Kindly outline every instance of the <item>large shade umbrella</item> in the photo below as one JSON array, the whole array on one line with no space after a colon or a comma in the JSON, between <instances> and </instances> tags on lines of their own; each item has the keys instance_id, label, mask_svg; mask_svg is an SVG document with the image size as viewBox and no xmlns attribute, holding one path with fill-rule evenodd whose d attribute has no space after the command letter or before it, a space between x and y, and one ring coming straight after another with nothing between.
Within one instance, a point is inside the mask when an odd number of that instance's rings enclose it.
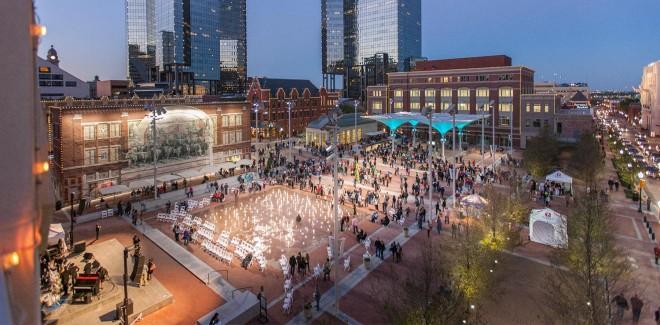
<instances>
[{"instance_id":1,"label":"large shade umbrella","mask_svg":"<svg viewBox=\"0 0 660 325\"><path fill-rule=\"evenodd\" d=\"M488 205L488 201L484 198L476 194L472 194L464 197L460 199L460 204L467 207L471 207L475 208L480 209L484 208L487 203Z\"/></svg>"}]
</instances>

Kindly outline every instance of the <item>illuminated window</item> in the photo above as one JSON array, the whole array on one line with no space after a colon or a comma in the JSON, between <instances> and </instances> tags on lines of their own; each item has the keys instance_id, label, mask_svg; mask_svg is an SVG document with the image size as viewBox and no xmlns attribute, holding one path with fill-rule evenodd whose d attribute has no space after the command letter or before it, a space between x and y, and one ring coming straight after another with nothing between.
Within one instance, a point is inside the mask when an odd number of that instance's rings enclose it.
<instances>
[{"instance_id":1,"label":"illuminated window","mask_svg":"<svg viewBox=\"0 0 660 325\"><path fill-rule=\"evenodd\" d=\"M450 80L451 79L447 76L443 76L442 78L441 76L441 82L444 83L448 83Z\"/></svg>"},{"instance_id":2,"label":"illuminated window","mask_svg":"<svg viewBox=\"0 0 660 325\"><path fill-rule=\"evenodd\" d=\"M102 139L107 138L108 136L108 124L101 123L103 124L97 124L97 138Z\"/></svg>"},{"instance_id":3,"label":"illuminated window","mask_svg":"<svg viewBox=\"0 0 660 325\"><path fill-rule=\"evenodd\" d=\"M465 102L459 102L458 105L458 110L463 111L469 111L469 103Z\"/></svg>"},{"instance_id":4,"label":"illuminated window","mask_svg":"<svg viewBox=\"0 0 660 325\"><path fill-rule=\"evenodd\" d=\"M399 89L398 89L394 91L394 97L403 97L403 90Z\"/></svg>"},{"instance_id":5,"label":"illuminated window","mask_svg":"<svg viewBox=\"0 0 660 325\"><path fill-rule=\"evenodd\" d=\"M469 97L470 95L470 90L467 88L459 88L458 91L458 97Z\"/></svg>"},{"instance_id":6,"label":"illuminated window","mask_svg":"<svg viewBox=\"0 0 660 325\"><path fill-rule=\"evenodd\" d=\"M110 137L114 138L116 137L120 137L121 135L121 124L119 123L113 123L111 124L110 125Z\"/></svg>"},{"instance_id":7,"label":"illuminated window","mask_svg":"<svg viewBox=\"0 0 660 325\"><path fill-rule=\"evenodd\" d=\"M500 103L499 106L499 111L502 112L511 112L512 110L512 103Z\"/></svg>"},{"instance_id":8,"label":"illuminated window","mask_svg":"<svg viewBox=\"0 0 660 325\"><path fill-rule=\"evenodd\" d=\"M382 102L373 102L372 105L372 109L377 110L382 110Z\"/></svg>"},{"instance_id":9,"label":"illuminated window","mask_svg":"<svg viewBox=\"0 0 660 325\"><path fill-rule=\"evenodd\" d=\"M452 96L452 89L450 88L445 88L441 89L441 97L444 98L451 98Z\"/></svg>"},{"instance_id":10,"label":"illuminated window","mask_svg":"<svg viewBox=\"0 0 660 325\"><path fill-rule=\"evenodd\" d=\"M477 88L476 91L476 96L479 97L489 97L489 89L487 88Z\"/></svg>"},{"instance_id":11,"label":"illuminated window","mask_svg":"<svg viewBox=\"0 0 660 325\"><path fill-rule=\"evenodd\" d=\"M379 90L375 91L372 91L372 96L376 96L378 97L382 96L382 92Z\"/></svg>"},{"instance_id":12,"label":"illuminated window","mask_svg":"<svg viewBox=\"0 0 660 325\"><path fill-rule=\"evenodd\" d=\"M531 106L528 102L526 105L526 112L530 112L531 110Z\"/></svg>"},{"instance_id":13,"label":"illuminated window","mask_svg":"<svg viewBox=\"0 0 660 325\"><path fill-rule=\"evenodd\" d=\"M448 109L450 104L449 102L442 102L441 105L441 110L444 111Z\"/></svg>"},{"instance_id":14,"label":"illuminated window","mask_svg":"<svg viewBox=\"0 0 660 325\"><path fill-rule=\"evenodd\" d=\"M410 96L413 97L419 97L420 95L420 90L418 89L411 89L410 92Z\"/></svg>"},{"instance_id":15,"label":"illuminated window","mask_svg":"<svg viewBox=\"0 0 660 325\"><path fill-rule=\"evenodd\" d=\"M541 111L541 104L534 104L533 107L533 112L538 113L542 112Z\"/></svg>"},{"instance_id":16,"label":"illuminated window","mask_svg":"<svg viewBox=\"0 0 660 325\"><path fill-rule=\"evenodd\" d=\"M402 109L403 107L403 102L397 101L395 102L394 103L394 109Z\"/></svg>"},{"instance_id":17,"label":"illuminated window","mask_svg":"<svg viewBox=\"0 0 660 325\"><path fill-rule=\"evenodd\" d=\"M499 97L513 97L513 89L510 87L503 87L499 88Z\"/></svg>"},{"instance_id":18,"label":"illuminated window","mask_svg":"<svg viewBox=\"0 0 660 325\"><path fill-rule=\"evenodd\" d=\"M424 105L426 105L426 107L431 108L429 109L435 110L436 105L435 104L434 102L428 102Z\"/></svg>"},{"instance_id":19,"label":"illuminated window","mask_svg":"<svg viewBox=\"0 0 660 325\"><path fill-rule=\"evenodd\" d=\"M96 163L96 149L94 148L90 149L85 149L84 152L84 165L92 165Z\"/></svg>"},{"instance_id":20,"label":"illuminated window","mask_svg":"<svg viewBox=\"0 0 660 325\"><path fill-rule=\"evenodd\" d=\"M120 159L120 146L113 146L111 147L110 148L109 157L110 161L116 161Z\"/></svg>"},{"instance_id":21,"label":"illuminated window","mask_svg":"<svg viewBox=\"0 0 660 325\"><path fill-rule=\"evenodd\" d=\"M109 151L107 147L103 147L98 149L98 159L99 163L104 163L108 161L109 157Z\"/></svg>"},{"instance_id":22,"label":"illuminated window","mask_svg":"<svg viewBox=\"0 0 660 325\"><path fill-rule=\"evenodd\" d=\"M91 125L87 125L86 127L85 125L83 129L84 133L84 140L94 140L95 138L95 126Z\"/></svg>"},{"instance_id":23,"label":"illuminated window","mask_svg":"<svg viewBox=\"0 0 660 325\"><path fill-rule=\"evenodd\" d=\"M435 89L426 89L425 92L425 97L427 100L427 102L430 98L432 101L435 97L435 93L436 93Z\"/></svg>"},{"instance_id":24,"label":"illuminated window","mask_svg":"<svg viewBox=\"0 0 660 325\"><path fill-rule=\"evenodd\" d=\"M546 104L544 106L544 112L547 113L549 112L549 106L550 105Z\"/></svg>"},{"instance_id":25,"label":"illuminated window","mask_svg":"<svg viewBox=\"0 0 660 325\"><path fill-rule=\"evenodd\" d=\"M410 107L411 110L419 110L420 108L420 103L418 102L411 102Z\"/></svg>"}]
</instances>

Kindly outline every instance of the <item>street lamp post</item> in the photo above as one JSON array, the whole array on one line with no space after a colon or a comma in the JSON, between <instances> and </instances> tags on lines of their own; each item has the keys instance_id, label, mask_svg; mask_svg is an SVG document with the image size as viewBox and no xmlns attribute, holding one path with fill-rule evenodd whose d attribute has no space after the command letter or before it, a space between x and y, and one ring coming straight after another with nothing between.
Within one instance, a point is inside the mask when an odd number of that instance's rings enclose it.
<instances>
[{"instance_id":1,"label":"street lamp post","mask_svg":"<svg viewBox=\"0 0 660 325\"><path fill-rule=\"evenodd\" d=\"M355 142L356 146L358 145L357 126L357 111L359 103L359 101L358 100L354 100L354 130Z\"/></svg>"},{"instance_id":2,"label":"street lamp post","mask_svg":"<svg viewBox=\"0 0 660 325\"><path fill-rule=\"evenodd\" d=\"M452 105L450 108L449 113L451 114L452 118L452 147L455 154L456 134L456 108ZM452 208L455 208L456 202L456 171L457 161L455 158L454 161L453 168L451 169L452 181L452 191L454 196L452 202Z\"/></svg>"},{"instance_id":3,"label":"street lamp post","mask_svg":"<svg viewBox=\"0 0 660 325\"><path fill-rule=\"evenodd\" d=\"M493 104L490 104L489 107L492 111L492 135L491 146L492 166L492 171L494 174L495 168L495 152L496 154L495 147L495 109Z\"/></svg>"},{"instance_id":4,"label":"street lamp post","mask_svg":"<svg viewBox=\"0 0 660 325\"><path fill-rule=\"evenodd\" d=\"M255 97L253 101L253 109L255 113L255 129L256 139L256 143L259 143L259 135L258 118L258 114L260 107L259 100Z\"/></svg>"},{"instance_id":5,"label":"street lamp post","mask_svg":"<svg viewBox=\"0 0 660 325\"><path fill-rule=\"evenodd\" d=\"M431 220L431 214L433 210L432 197L432 193L433 189L432 184L432 145L431 147L432 141L432 132L433 110L431 107L425 107L425 113L428 117L429 121L428 128L429 132L428 136L427 155L428 155L427 160L428 165L427 174L427 180L429 189L428 204L429 208L428 209L427 217Z\"/></svg>"},{"instance_id":6,"label":"street lamp post","mask_svg":"<svg viewBox=\"0 0 660 325\"><path fill-rule=\"evenodd\" d=\"M289 161L293 162L291 157L292 153L291 140L291 115L292 109L294 105L294 102L290 101L287 101L288 111L288 133Z\"/></svg>"},{"instance_id":7,"label":"street lamp post","mask_svg":"<svg viewBox=\"0 0 660 325\"><path fill-rule=\"evenodd\" d=\"M74 218L75 213L73 203L73 201L75 193L71 191L70 196L70 238L71 248L73 248L74 244L74 224L75 216Z\"/></svg>"},{"instance_id":8,"label":"street lamp post","mask_svg":"<svg viewBox=\"0 0 660 325\"><path fill-rule=\"evenodd\" d=\"M340 111L339 104L337 104L335 110L330 112L329 117L332 123L334 124L332 128L332 147L333 152L329 158L331 158L333 166L333 173L332 177L333 181L333 226L333 244L332 251L334 267L334 277L335 310L339 313L339 299L337 283L338 281L339 255L339 242L338 235L339 231L338 226L339 215L338 196L338 175L337 171L339 154L337 146L338 128L338 122Z\"/></svg>"},{"instance_id":9,"label":"street lamp post","mask_svg":"<svg viewBox=\"0 0 660 325\"><path fill-rule=\"evenodd\" d=\"M643 179L644 177L644 173L640 171L637 176L638 176L639 180L639 203L638 212L641 213L642 213L642 190L645 184L643 183L645 183Z\"/></svg>"},{"instance_id":10,"label":"street lamp post","mask_svg":"<svg viewBox=\"0 0 660 325\"><path fill-rule=\"evenodd\" d=\"M158 107L151 105L144 108L149 112L147 116L152 120L150 121L152 132L152 143L153 165L153 171L154 193L154 200L158 199L157 173L157 157L158 153L157 148L158 143L157 140L157 132L156 121L162 118L162 116L168 111L163 107Z\"/></svg>"}]
</instances>

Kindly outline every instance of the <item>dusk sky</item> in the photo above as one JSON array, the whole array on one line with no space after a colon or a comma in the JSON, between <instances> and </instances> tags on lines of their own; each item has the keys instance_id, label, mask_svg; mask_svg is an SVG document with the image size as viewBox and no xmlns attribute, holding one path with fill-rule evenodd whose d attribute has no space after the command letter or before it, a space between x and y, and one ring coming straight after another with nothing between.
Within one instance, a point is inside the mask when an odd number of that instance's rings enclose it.
<instances>
[{"instance_id":1,"label":"dusk sky","mask_svg":"<svg viewBox=\"0 0 660 325\"><path fill-rule=\"evenodd\" d=\"M588 82L592 89L630 89L639 84L643 66L660 58L660 0L649 0L422 0L422 55L430 59L500 54L512 56L514 65L524 65L536 71L535 81L552 80L563 82ZM91 80L95 74L102 79L126 79L126 56L124 0L35 0L38 19L47 26L48 33L41 41L39 55L43 57L52 43L58 51L62 67L84 80ZM318 86L321 82L320 29L320 0L248 0L248 75L310 79Z\"/></svg>"}]
</instances>

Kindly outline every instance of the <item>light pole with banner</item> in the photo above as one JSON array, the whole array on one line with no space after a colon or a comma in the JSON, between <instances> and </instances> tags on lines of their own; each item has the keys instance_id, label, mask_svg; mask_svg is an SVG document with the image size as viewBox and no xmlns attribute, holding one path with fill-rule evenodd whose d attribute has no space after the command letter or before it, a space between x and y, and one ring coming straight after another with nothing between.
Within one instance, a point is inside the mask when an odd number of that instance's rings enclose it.
<instances>
[{"instance_id":1,"label":"light pole with banner","mask_svg":"<svg viewBox=\"0 0 660 325\"><path fill-rule=\"evenodd\" d=\"M255 129L256 139L256 143L259 143L259 132L258 117L259 111L261 107L261 104L258 98L256 97L254 97L252 106L255 113Z\"/></svg>"},{"instance_id":2,"label":"light pole with banner","mask_svg":"<svg viewBox=\"0 0 660 325\"><path fill-rule=\"evenodd\" d=\"M452 117L452 148L454 152L454 158L456 153L455 149L456 139L456 106L450 105L449 109L449 113ZM452 208L455 208L456 202L456 173L457 159L454 159L453 169L451 169L452 179L452 190L454 197L452 201Z\"/></svg>"},{"instance_id":3,"label":"light pole with banner","mask_svg":"<svg viewBox=\"0 0 660 325\"><path fill-rule=\"evenodd\" d=\"M431 214L433 210L432 195L433 190L432 183L432 131L433 113L433 109L427 105L423 110L422 114L426 116L429 120L428 125L428 135L427 156L428 154L427 161L428 166L427 173L427 180L429 188L428 201L428 210L427 215L429 222L431 219Z\"/></svg>"},{"instance_id":4,"label":"light pole with banner","mask_svg":"<svg viewBox=\"0 0 660 325\"><path fill-rule=\"evenodd\" d=\"M293 164L292 157L291 158L293 148L291 146L291 117L292 109L295 105L296 104L292 101L287 101L288 113L288 140L289 162L290 160Z\"/></svg>"}]
</instances>

